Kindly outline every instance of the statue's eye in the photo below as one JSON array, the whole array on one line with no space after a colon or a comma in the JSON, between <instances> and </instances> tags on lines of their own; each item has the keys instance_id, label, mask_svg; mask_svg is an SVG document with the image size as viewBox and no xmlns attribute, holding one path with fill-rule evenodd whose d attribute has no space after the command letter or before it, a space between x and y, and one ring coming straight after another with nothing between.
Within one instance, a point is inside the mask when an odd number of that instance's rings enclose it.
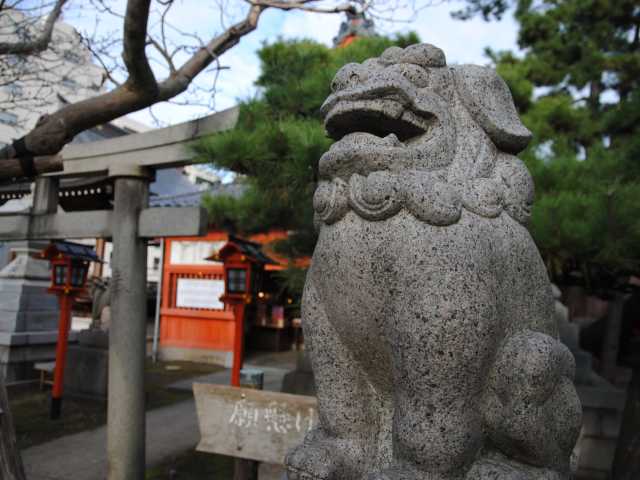
<instances>
[{"instance_id":1,"label":"statue's eye","mask_svg":"<svg viewBox=\"0 0 640 480\"><path fill-rule=\"evenodd\" d=\"M336 74L331 84L331 88L332 92L351 87L356 85L363 80L362 77L362 71L359 64L349 63L342 67Z\"/></svg>"},{"instance_id":2,"label":"statue's eye","mask_svg":"<svg viewBox=\"0 0 640 480\"><path fill-rule=\"evenodd\" d=\"M419 88L423 88L427 86L428 82L428 74L426 70L416 65L410 64L403 64L399 67L401 67L401 74Z\"/></svg>"}]
</instances>

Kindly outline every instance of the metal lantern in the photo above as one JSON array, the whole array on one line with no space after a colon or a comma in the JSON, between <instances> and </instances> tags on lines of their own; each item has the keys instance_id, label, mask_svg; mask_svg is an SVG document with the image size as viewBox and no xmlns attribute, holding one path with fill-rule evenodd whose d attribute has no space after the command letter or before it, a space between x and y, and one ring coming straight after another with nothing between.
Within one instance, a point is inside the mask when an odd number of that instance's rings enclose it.
<instances>
[{"instance_id":1,"label":"metal lantern","mask_svg":"<svg viewBox=\"0 0 640 480\"><path fill-rule=\"evenodd\" d=\"M50 291L53 293L60 293L69 294L73 292L79 292L85 288L90 262L100 262L100 260L91 246L71 242L61 241L54 241L40 254L41 258L49 259L51 263L51 282Z\"/></svg>"},{"instance_id":2,"label":"metal lantern","mask_svg":"<svg viewBox=\"0 0 640 480\"><path fill-rule=\"evenodd\" d=\"M67 345L71 319L71 310L73 297L83 290L85 286L90 262L101 262L91 246L65 241L54 241L40 254L40 258L49 259L51 264L51 285L48 292L58 295L60 306L60 316L53 387L52 391L50 416L54 419L59 418L61 411L63 382Z\"/></svg>"},{"instance_id":3,"label":"metal lantern","mask_svg":"<svg viewBox=\"0 0 640 480\"><path fill-rule=\"evenodd\" d=\"M253 289L259 284L257 277L265 264L271 264L276 263L263 253L260 244L230 235L229 240L216 254L208 259L222 261L224 265L225 285L225 294L221 297L222 301L233 309L235 318L234 341L234 351L232 371L232 385L239 386L240 382L240 371L242 367L244 344L244 321L246 305L252 303L254 294Z\"/></svg>"}]
</instances>

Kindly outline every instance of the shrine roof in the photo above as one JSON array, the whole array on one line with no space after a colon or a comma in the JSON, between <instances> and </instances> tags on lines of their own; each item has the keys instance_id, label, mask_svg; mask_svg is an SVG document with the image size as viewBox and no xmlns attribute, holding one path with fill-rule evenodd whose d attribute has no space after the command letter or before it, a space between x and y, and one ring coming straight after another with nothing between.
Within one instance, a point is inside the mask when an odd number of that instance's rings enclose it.
<instances>
[{"instance_id":1,"label":"shrine roof","mask_svg":"<svg viewBox=\"0 0 640 480\"><path fill-rule=\"evenodd\" d=\"M52 241L43 254L44 257L51 258L58 254L62 254L71 258L94 262L102 262L92 246L68 241Z\"/></svg>"},{"instance_id":2,"label":"shrine roof","mask_svg":"<svg viewBox=\"0 0 640 480\"><path fill-rule=\"evenodd\" d=\"M264 264L279 264L277 262L265 254L262 250L262 244L254 242L233 235L229 235L229 241L220 250L217 254L220 258L224 257L227 250L233 248L237 248L240 252L248 257L254 262Z\"/></svg>"}]
</instances>

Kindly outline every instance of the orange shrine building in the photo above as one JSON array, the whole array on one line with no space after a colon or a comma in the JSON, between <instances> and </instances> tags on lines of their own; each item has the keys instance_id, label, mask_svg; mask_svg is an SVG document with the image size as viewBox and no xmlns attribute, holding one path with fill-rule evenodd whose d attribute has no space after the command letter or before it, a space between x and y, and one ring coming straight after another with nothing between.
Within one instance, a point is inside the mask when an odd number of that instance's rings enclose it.
<instances>
[{"instance_id":1,"label":"orange shrine building","mask_svg":"<svg viewBox=\"0 0 640 480\"><path fill-rule=\"evenodd\" d=\"M221 230L211 230L206 236L167 238L164 243L159 318L160 323L159 346L158 356L164 360L181 360L219 364L230 368L232 362L235 336L235 321L232 308L219 299L225 292L225 283L223 263L212 259L231 237L228 232ZM282 291L274 274L287 268L287 261L279 257L269 249L269 243L287 238L287 232L280 230L248 236L246 240L252 241L266 258L261 274L252 291L244 321L247 348L274 351L290 349L299 324L292 316L291 307L295 300ZM310 259L301 259L296 266L307 266Z\"/></svg>"}]
</instances>

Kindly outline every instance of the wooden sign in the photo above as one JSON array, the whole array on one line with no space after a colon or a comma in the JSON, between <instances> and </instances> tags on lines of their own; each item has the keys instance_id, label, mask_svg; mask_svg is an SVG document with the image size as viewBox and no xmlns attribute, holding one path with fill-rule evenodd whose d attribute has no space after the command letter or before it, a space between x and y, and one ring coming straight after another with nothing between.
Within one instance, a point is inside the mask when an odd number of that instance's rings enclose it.
<instances>
[{"instance_id":1,"label":"wooden sign","mask_svg":"<svg viewBox=\"0 0 640 480\"><path fill-rule=\"evenodd\" d=\"M197 447L198 451L225 455L275 464L283 464L286 453L292 448L302 442L307 432L317 424L317 400L313 397L217 385L197 383L193 385L201 436L201 440Z\"/></svg>"}]
</instances>

